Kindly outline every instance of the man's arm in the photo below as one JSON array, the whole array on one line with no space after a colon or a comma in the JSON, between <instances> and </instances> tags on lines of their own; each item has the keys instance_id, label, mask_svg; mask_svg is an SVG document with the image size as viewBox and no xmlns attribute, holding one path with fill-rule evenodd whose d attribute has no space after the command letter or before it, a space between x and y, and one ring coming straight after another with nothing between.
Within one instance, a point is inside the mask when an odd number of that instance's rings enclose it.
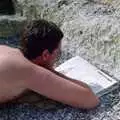
<instances>
[{"instance_id":1,"label":"man's arm","mask_svg":"<svg viewBox=\"0 0 120 120\"><path fill-rule=\"evenodd\" d=\"M74 79L68 77L61 73L56 71L53 69L50 71L61 77L74 83L86 88L90 89L90 87L85 83L81 81Z\"/></svg>"},{"instance_id":2,"label":"man's arm","mask_svg":"<svg viewBox=\"0 0 120 120\"><path fill-rule=\"evenodd\" d=\"M98 105L99 101L98 99L89 88L81 86L69 81L68 80L58 76L48 70L43 68L36 65L32 65L32 70L31 74L28 79L27 85L28 89L30 89L36 92L54 100L73 106L81 108L85 108L87 109L92 108Z\"/></svg>"},{"instance_id":3,"label":"man's arm","mask_svg":"<svg viewBox=\"0 0 120 120\"><path fill-rule=\"evenodd\" d=\"M61 73L56 71L53 67L43 67L49 70L57 75L61 77L74 83L86 88L90 89L90 87L85 83L79 80L74 79L70 78L65 75Z\"/></svg>"}]
</instances>

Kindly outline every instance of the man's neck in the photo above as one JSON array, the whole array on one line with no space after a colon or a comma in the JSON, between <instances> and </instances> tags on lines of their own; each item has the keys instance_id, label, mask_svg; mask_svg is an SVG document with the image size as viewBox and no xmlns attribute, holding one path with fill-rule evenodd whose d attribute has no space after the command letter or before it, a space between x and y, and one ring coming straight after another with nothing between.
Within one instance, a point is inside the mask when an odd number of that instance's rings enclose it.
<instances>
[{"instance_id":1,"label":"man's neck","mask_svg":"<svg viewBox=\"0 0 120 120\"><path fill-rule=\"evenodd\" d=\"M44 62L38 61L40 62L33 60L32 61L33 63L39 66L41 66L49 70L53 70L53 67L52 67Z\"/></svg>"}]
</instances>

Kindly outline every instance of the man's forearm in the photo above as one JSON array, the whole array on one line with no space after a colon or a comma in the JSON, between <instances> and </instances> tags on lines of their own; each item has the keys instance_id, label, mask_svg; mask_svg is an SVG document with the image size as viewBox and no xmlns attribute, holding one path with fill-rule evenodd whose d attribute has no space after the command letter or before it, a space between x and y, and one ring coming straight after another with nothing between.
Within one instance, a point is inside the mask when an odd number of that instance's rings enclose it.
<instances>
[{"instance_id":1,"label":"man's forearm","mask_svg":"<svg viewBox=\"0 0 120 120\"><path fill-rule=\"evenodd\" d=\"M57 75L66 79L70 81L79 85L80 85L85 88L89 88L90 90L90 87L85 83L84 83L81 81L76 80L68 77L61 73L54 70L50 70L53 72Z\"/></svg>"},{"instance_id":2,"label":"man's forearm","mask_svg":"<svg viewBox=\"0 0 120 120\"><path fill-rule=\"evenodd\" d=\"M98 97L94 94L90 88L85 85L81 84L81 82L78 84L75 83L70 81L70 79L60 73L57 72L53 70L50 71L50 68L49 71L41 67L36 66L32 65L32 78L31 75L26 83L26 86L27 88L36 92L51 99L56 100L56 101L76 107L87 109L93 108L94 107L98 105L99 101ZM89 98L89 102L88 100Z\"/></svg>"},{"instance_id":3,"label":"man's forearm","mask_svg":"<svg viewBox=\"0 0 120 120\"><path fill-rule=\"evenodd\" d=\"M44 67L47 69L59 76L74 83L88 89L91 91L92 91L90 87L85 83L81 81L67 77L67 76L59 72L55 71L53 67Z\"/></svg>"}]
</instances>

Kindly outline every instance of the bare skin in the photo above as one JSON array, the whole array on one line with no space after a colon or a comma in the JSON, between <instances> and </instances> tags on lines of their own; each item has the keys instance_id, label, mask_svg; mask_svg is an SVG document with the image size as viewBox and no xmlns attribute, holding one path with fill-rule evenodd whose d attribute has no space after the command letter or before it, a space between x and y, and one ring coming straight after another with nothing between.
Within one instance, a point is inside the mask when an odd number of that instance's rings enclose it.
<instances>
[{"instance_id":1,"label":"bare skin","mask_svg":"<svg viewBox=\"0 0 120 120\"><path fill-rule=\"evenodd\" d=\"M97 96L95 96L89 87L85 84L81 82L81 84L79 81L79 84L68 80L70 78L64 78L57 75L49 70L45 69L44 68L34 64L26 59L18 49L11 48L6 46L0 46L0 93L0 102L2 103L15 98L21 94L27 89L29 89L42 95L54 100L76 107L88 109L92 108L98 105L99 101Z\"/></svg>"}]
</instances>

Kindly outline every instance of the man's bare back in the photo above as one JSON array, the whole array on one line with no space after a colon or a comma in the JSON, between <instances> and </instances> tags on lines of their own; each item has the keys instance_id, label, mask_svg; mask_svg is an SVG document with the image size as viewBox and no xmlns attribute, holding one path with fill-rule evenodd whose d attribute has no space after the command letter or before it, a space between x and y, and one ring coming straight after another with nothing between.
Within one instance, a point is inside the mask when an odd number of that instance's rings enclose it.
<instances>
[{"instance_id":1,"label":"man's bare back","mask_svg":"<svg viewBox=\"0 0 120 120\"><path fill-rule=\"evenodd\" d=\"M4 102L12 99L15 97L16 97L22 93L25 89L24 82L22 78L22 75L24 79L23 72L24 72L24 68L22 72L22 65L21 68L18 68L20 63L16 63L16 66L13 66L13 62L11 61L19 61L17 60L22 61L19 59L24 59L23 55L22 55L18 49L14 49L6 46L0 46L0 102ZM18 72L19 70L19 74Z\"/></svg>"}]
</instances>

